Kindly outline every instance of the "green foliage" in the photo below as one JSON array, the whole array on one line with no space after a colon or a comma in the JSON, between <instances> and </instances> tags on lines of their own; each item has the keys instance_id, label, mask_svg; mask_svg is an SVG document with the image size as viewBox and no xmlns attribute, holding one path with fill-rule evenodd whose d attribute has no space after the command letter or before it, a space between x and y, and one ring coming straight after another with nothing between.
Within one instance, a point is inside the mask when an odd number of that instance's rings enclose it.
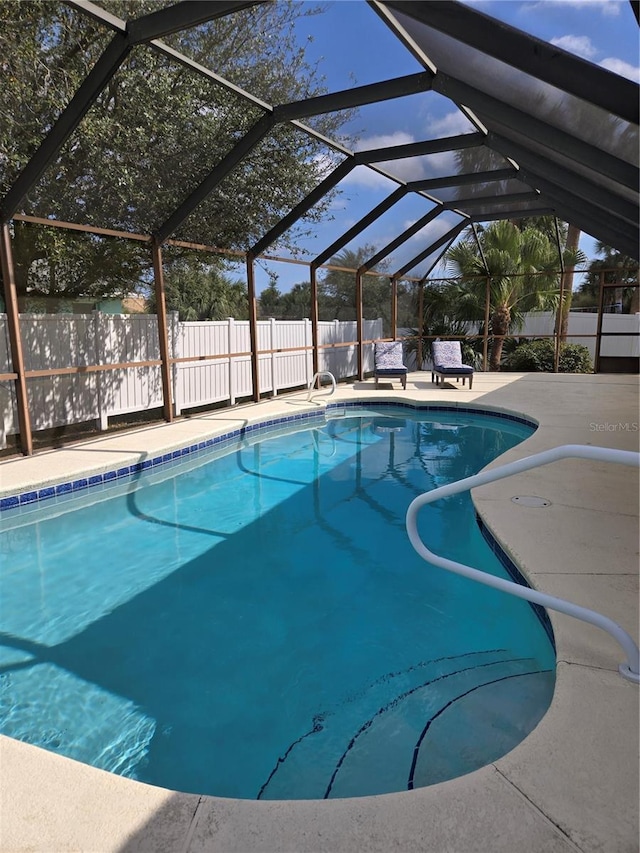
<instances>
[{"instance_id":1,"label":"green foliage","mask_svg":"<svg viewBox=\"0 0 640 853\"><path fill-rule=\"evenodd\" d=\"M413 353L417 356L419 344L424 359L429 360L432 339L440 336L448 338L463 337L467 332L468 322L465 293L455 282L445 281L435 281L424 288L423 296L422 339L417 328L410 328L405 346L408 352ZM464 362L478 369L480 358L471 342L461 340ZM419 311L419 288L415 286L412 293L413 317L417 316Z\"/></svg>"},{"instance_id":2,"label":"green foliage","mask_svg":"<svg viewBox=\"0 0 640 853\"><path fill-rule=\"evenodd\" d=\"M178 311L180 321L213 320L221 320L231 317L238 319L248 319L248 306L246 285L240 281L232 281L224 274L222 263L207 262L180 259L168 265L165 274L165 298L167 311ZM149 298L149 310L154 314L156 309L154 292Z\"/></svg>"},{"instance_id":3,"label":"green foliage","mask_svg":"<svg viewBox=\"0 0 640 853\"><path fill-rule=\"evenodd\" d=\"M329 265L346 269L328 269L319 286L322 296L319 300L320 320L331 320L352 321L356 319L356 274L345 270L357 270L378 251L374 245L366 244L354 250L344 249L329 260ZM391 289L388 278L383 277L363 275L363 314L366 319L377 319L381 316L389 326L391 307ZM385 264L374 267L375 271L383 271Z\"/></svg>"},{"instance_id":4,"label":"green foliage","mask_svg":"<svg viewBox=\"0 0 640 853\"><path fill-rule=\"evenodd\" d=\"M604 297L605 309L613 303L617 302L622 303L622 313L633 313L638 310L638 276L639 268L638 261L623 255L617 251L599 242L595 245L597 253L600 257L591 261L586 277L574 297L574 305L588 307L595 307L599 306L601 274L604 278L604 283L610 285L616 284L620 287L610 287L605 290Z\"/></svg>"},{"instance_id":5,"label":"green foliage","mask_svg":"<svg viewBox=\"0 0 640 853\"><path fill-rule=\"evenodd\" d=\"M561 344L560 348L559 363L559 372L566 373L593 373L593 366L588 348L580 344Z\"/></svg>"},{"instance_id":6,"label":"green foliage","mask_svg":"<svg viewBox=\"0 0 640 853\"><path fill-rule=\"evenodd\" d=\"M503 363L503 369L520 372L553 372L555 351L553 341L549 339L541 339L525 342L517 346L506 358ZM559 356L559 373L593 373L593 367L588 348L580 344L561 344Z\"/></svg>"},{"instance_id":7,"label":"green foliage","mask_svg":"<svg viewBox=\"0 0 640 853\"><path fill-rule=\"evenodd\" d=\"M160 227L264 112L224 87L143 45L130 53L49 168L25 198L21 212L147 234ZM0 51L4 79L0 91L0 193L5 193L36 150L112 37L112 32L64 3L25 0L0 4ZM246 248L258 239L320 181L327 166L327 148L287 124L268 134L171 236L226 248ZM301 16L314 13L312 6L285 1L258 5L169 37L167 43L271 103L284 103L323 93L324 86L315 69L305 64L303 52L295 46L294 29ZM52 280L57 291L74 295L90 291L111 294L122 289L113 280L106 281L100 262L86 264L81 282L69 272L61 256L64 246L54 254L50 239L36 229L16 229L14 252L22 258L18 286L22 293L33 287L46 290ZM117 16L138 18L159 8L153 0L113 0L101 4ZM346 115L336 113L316 119L316 127L328 136L335 136ZM144 275L150 259L139 255L139 270L126 270L131 289ZM34 264L45 257L50 273L46 281L34 282ZM320 219L332 199L329 194L308 214L307 223ZM122 241L114 249L127 265L133 259ZM302 225L285 235L292 243L307 225Z\"/></svg>"},{"instance_id":8,"label":"green foliage","mask_svg":"<svg viewBox=\"0 0 640 853\"><path fill-rule=\"evenodd\" d=\"M449 270L462 278L467 319L481 322L484 316L487 282L489 277L490 321L490 332L495 336L491 345L490 366L492 370L500 370L503 339L514 328L521 328L524 313L530 311L555 309L558 303L559 283L557 248L545 233L532 224L520 229L507 219L493 223L479 233L480 250L472 234L452 247L446 254ZM582 253L567 249L563 254L567 265L575 263L582 258Z\"/></svg>"}]
</instances>

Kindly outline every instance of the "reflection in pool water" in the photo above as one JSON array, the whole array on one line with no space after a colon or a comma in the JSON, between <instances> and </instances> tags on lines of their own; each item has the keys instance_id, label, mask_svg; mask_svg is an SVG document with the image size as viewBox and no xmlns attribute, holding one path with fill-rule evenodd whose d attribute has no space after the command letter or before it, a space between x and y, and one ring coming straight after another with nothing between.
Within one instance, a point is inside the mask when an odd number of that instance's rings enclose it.
<instances>
[{"instance_id":1,"label":"reflection in pool water","mask_svg":"<svg viewBox=\"0 0 640 853\"><path fill-rule=\"evenodd\" d=\"M176 468L142 474L135 485L120 485L9 519L0 541L2 564L1 730L6 734L117 773L172 789L231 797L285 799L361 796L427 785L471 771L503 755L531 731L548 707L554 686L554 652L545 630L529 605L425 565L410 547L403 524L407 506L420 492L473 473L533 432L516 421L439 411L415 414L404 409L358 412L259 440L239 441L235 449L214 459L203 453ZM421 535L435 552L501 575L504 571L480 533L469 495L460 495L421 511Z\"/></svg>"}]
</instances>

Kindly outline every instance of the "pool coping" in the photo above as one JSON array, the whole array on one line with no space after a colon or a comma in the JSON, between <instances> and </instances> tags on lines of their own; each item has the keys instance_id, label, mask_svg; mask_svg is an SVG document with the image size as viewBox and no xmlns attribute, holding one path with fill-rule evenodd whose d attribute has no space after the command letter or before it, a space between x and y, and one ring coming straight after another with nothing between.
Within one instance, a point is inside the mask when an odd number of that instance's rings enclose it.
<instances>
[{"instance_id":1,"label":"pool coping","mask_svg":"<svg viewBox=\"0 0 640 853\"><path fill-rule=\"evenodd\" d=\"M274 802L236 801L171 792L123 779L4 737L0 738L2 777L0 846L5 850L184 851L308 851L475 850L637 850L637 743L638 689L617 675L620 652L607 636L551 614L557 645L557 687L550 710L538 727L515 750L487 767L459 779L414 791L353 800ZM618 465L611 471L593 463L569 461L553 466L474 490L473 499L482 521L533 586L556 594L568 585L579 604L602 599L602 608L631 632L637 630L637 546L629 543L638 534L633 482ZM539 422L537 433L502 456L500 463L561 443L593 443L589 423L637 420L637 378L477 375L473 392L449 386L436 389L419 374L409 374L407 392L373 392L367 382L340 387L335 398L344 401L441 403L463 407L481 400L480 409L520 413ZM64 456L64 450L40 455L38 467L30 459L0 463L3 495L41 470L44 457ZM132 450L132 435L144 443L150 432L141 430L111 440L109 452L137 460L150 450ZM512 492L542 494L551 499L550 511L525 511L511 503ZM637 450L637 434L603 430L597 443ZM62 467L75 458L73 470L94 470L100 463L81 447L68 451ZM303 402L294 395L252 406L251 413L275 412ZM550 523L552 532L565 527L569 541L559 545L545 529ZM225 421L250 414L245 407L219 415ZM162 441L193 445L169 429ZM597 561L603 539L610 562L602 568ZM209 418L199 429L228 429ZM610 495L613 506L600 507L603 493ZM567 494L574 479L580 495ZM561 556L561 572L550 565Z\"/></svg>"}]
</instances>

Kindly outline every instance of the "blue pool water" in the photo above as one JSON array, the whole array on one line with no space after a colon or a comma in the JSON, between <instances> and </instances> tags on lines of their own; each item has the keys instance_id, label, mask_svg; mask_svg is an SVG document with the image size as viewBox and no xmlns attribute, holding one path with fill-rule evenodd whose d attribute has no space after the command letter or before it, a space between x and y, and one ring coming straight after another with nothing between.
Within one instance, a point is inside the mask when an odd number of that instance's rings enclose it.
<instances>
[{"instance_id":1,"label":"blue pool water","mask_svg":"<svg viewBox=\"0 0 640 853\"><path fill-rule=\"evenodd\" d=\"M176 790L242 798L291 799L356 796L417 788L466 773L504 755L529 733L547 709L554 688L554 651L542 624L529 605L430 566L417 557L407 539L403 520L410 501L421 492L473 473L533 432L527 425L487 416L384 408L272 431L271 437L238 440L224 455L203 453L128 480L29 510L6 513L1 541L0 732L122 775ZM478 528L468 494L425 507L420 518L422 537L435 552L501 575L506 574Z\"/></svg>"}]
</instances>

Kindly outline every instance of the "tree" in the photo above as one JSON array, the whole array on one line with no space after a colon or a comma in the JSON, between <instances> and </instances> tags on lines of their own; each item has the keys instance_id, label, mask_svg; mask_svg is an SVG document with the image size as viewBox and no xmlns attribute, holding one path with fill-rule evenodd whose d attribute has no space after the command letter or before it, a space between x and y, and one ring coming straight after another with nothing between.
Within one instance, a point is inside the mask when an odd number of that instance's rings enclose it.
<instances>
[{"instance_id":1,"label":"tree","mask_svg":"<svg viewBox=\"0 0 640 853\"><path fill-rule=\"evenodd\" d=\"M277 318L279 314L282 295L277 286L277 275L270 275L269 285L262 291L258 300L259 315L262 317L270 317Z\"/></svg>"},{"instance_id":2,"label":"tree","mask_svg":"<svg viewBox=\"0 0 640 853\"><path fill-rule=\"evenodd\" d=\"M579 306L590 307L595 307L599 304L600 282L601 275L604 275L604 284L619 284L619 288L614 287L605 289L605 308L610 310L614 303L619 302L624 313L634 313L640 310L638 306L638 299L640 292L638 285L639 262L600 242L596 242L596 252L600 257L591 261L587 274L576 295Z\"/></svg>"},{"instance_id":3,"label":"tree","mask_svg":"<svg viewBox=\"0 0 640 853\"><path fill-rule=\"evenodd\" d=\"M480 364L480 358L472 343L464 340L468 332L469 316L465 316L465 309L467 293L463 286L453 281L441 280L428 283L423 292L422 328L412 328L408 330L406 346L408 352L421 353L423 360L429 358L431 340L441 336L450 339L460 338L464 362L478 368ZM419 288L415 287L412 300L414 317L419 314ZM474 314L477 308L473 304L471 310Z\"/></svg>"},{"instance_id":4,"label":"tree","mask_svg":"<svg viewBox=\"0 0 640 853\"><path fill-rule=\"evenodd\" d=\"M508 220L496 221L480 232L479 238L483 253L482 257L474 239L470 235L451 248L446 255L449 270L462 278L462 290L458 302L458 310L466 315L469 320L483 320L488 273L490 283L490 331L493 336L490 358L490 369L499 371L504 339L514 326L521 327L524 312L554 308L558 302L558 268L559 262L557 249L543 232L531 227L521 230ZM580 255L565 250L565 264L580 260Z\"/></svg>"},{"instance_id":5,"label":"tree","mask_svg":"<svg viewBox=\"0 0 640 853\"><path fill-rule=\"evenodd\" d=\"M355 250L345 249L330 259L329 265L345 269L329 269L319 286L324 298L320 303L320 318L324 320L356 320L356 296L355 273L376 251L376 247L368 244ZM370 319L381 317L389 321L391 304L391 289L388 278L363 276L363 302L364 316ZM383 271L385 263L374 266L375 271Z\"/></svg>"},{"instance_id":6,"label":"tree","mask_svg":"<svg viewBox=\"0 0 640 853\"><path fill-rule=\"evenodd\" d=\"M151 48L136 47L97 100L52 165L25 198L22 212L140 233L153 233L260 117L263 110ZM110 32L71 6L42 0L24 0L19 4L0 4L0 52L3 82L0 92L0 193L6 192L82 82L111 38ZM282 125L264 139L178 229L174 237L230 248L247 248L299 202L324 176L326 148L290 125ZM167 43L273 104L321 94L324 89L315 69L305 64L303 51L294 46L294 30L298 17L314 12L304 4L282 2L255 6L167 38ZM50 254L50 240L35 229L16 229L14 253L22 259L18 286L22 293L32 286L33 264L44 257L57 266L54 277L58 291L73 285L58 254ZM137 0L136 4L114 0L101 4L120 17L140 17L159 8L153 0ZM333 137L346 115L336 113L316 120L319 131ZM99 290L103 284L99 263L88 266L84 285ZM327 197L309 213L308 222L321 217L331 198ZM113 253L130 251L117 245Z\"/></svg>"},{"instance_id":7,"label":"tree","mask_svg":"<svg viewBox=\"0 0 640 853\"><path fill-rule=\"evenodd\" d=\"M165 290L166 306L168 311L178 311L180 321L213 320L221 320L231 317L238 319L248 319L248 305L246 284L240 281L232 281L224 274L221 261L203 261L181 258L168 265L165 274ZM149 307L152 314L156 311L155 292L149 298Z\"/></svg>"}]
</instances>

